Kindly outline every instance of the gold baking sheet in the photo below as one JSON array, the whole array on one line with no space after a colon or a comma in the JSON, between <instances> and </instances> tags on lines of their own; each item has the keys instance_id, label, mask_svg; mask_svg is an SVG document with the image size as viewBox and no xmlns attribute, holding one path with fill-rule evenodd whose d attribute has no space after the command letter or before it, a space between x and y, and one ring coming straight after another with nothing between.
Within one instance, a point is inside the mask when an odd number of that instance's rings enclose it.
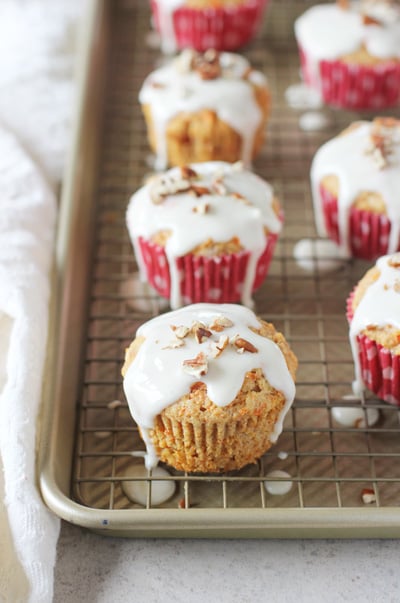
<instances>
[{"instance_id":1,"label":"gold baking sheet","mask_svg":"<svg viewBox=\"0 0 400 603\"><path fill-rule=\"evenodd\" d=\"M311 3L285 0L272 2L258 38L243 50L255 67L267 74L273 96L273 110L263 151L254 164L254 170L273 184L285 211L285 224L267 280L255 297L257 313L275 324L290 342L300 361L296 399L278 443L255 465L224 475L191 475L170 470L171 478L176 484L175 496L157 508L151 500L156 478L146 475L146 505L131 503L122 490L121 480L138 460L132 453L144 450L123 395L120 371L125 350L142 322L167 309L166 304L138 282L136 266L125 225L125 212L128 200L150 171L151 159L137 96L143 78L158 64L162 56L152 45L148 4L143 0L93 0L87 19L81 56L81 94L71 156L63 190L56 261L39 472L42 494L49 507L63 519L103 533L126 536L269 537L392 537L400 535L400 411L370 396L350 401L365 413L368 407L379 409L379 423L361 428L340 426L333 418L332 408L349 404L347 397L352 394L353 368L345 316L345 300L350 290L369 265L360 261L344 261L336 273L304 272L293 259L293 247L300 238L316 237L308 176L312 154L325 141L361 115L325 109L333 124L321 132L303 132L299 127L300 112L286 105L285 92L290 84L299 83L299 64L293 34L293 19ZM279 496L269 494L264 485L268 473L276 468L290 473L293 485L289 493ZM365 506L360 497L364 487L374 490L376 502Z\"/></svg>"}]
</instances>

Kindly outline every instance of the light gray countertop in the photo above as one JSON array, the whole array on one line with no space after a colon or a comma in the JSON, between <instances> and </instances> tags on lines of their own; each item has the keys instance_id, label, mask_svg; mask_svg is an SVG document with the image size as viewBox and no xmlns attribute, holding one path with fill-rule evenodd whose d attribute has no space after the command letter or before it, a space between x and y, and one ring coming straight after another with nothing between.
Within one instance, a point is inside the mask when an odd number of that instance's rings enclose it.
<instances>
[{"instance_id":1,"label":"light gray countertop","mask_svg":"<svg viewBox=\"0 0 400 603\"><path fill-rule=\"evenodd\" d=\"M103 537L63 522L58 548L58 555L55 573L55 592L54 603L121 603L133 602L144 603L209 603L273 601L279 603L348 602L396 603L400 601L399 553L400 540L206 540L160 539L122 539Z\"/></svg>"}]
</instances>

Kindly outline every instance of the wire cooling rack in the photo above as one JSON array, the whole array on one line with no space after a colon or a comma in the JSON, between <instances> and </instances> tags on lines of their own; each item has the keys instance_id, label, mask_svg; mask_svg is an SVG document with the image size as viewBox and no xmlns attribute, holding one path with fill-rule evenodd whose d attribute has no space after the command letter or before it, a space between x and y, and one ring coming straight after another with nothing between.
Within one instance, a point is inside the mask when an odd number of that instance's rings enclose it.
<instances>
[{"instance_id":1,"label":"wire cooling rack","mask_svg":"<svg viewBox=\"0 0 400 603\"><path fill-rule=\"evenodd\" d=\"M296 400L285 421L280 441L254 465L224 475L193 475L170 470L170 479L176 484L175 495L160 506L166 525L180 508L183 514L198 510L212 514L237 509L262 509L261 522L267 519L269 509L297 510L296 521L302 523L302 512L311 509L341 510L337 521L348 518L345 511L355 509L361 518L366 506L361 497L362 489L372 490L375 500L367 508L394 509L400 502L400 434L399 411L369 395L351 399L354 371L345 316L345 297L369 265L362 261L343 261L335 272L305 271L294 261L293 247L301 238L316 238L309 182L309 168L314 151L360 115L324 109L330 125L322 131L306 132L299 128L299 111L288 106L284 95L289 85L300 83L298 58L293 33L293 21L310 3L282 1L272 3L258 38L242 51L255 67L267 74L274 103L265 144L253 170L273 185L284 209L285 221L268 278L255 297L257 314L275 324L285 335L299 359ZM124 352L141 323L168 309L165 302L137 281L137 268L125 225L125 212L130 195L140 186L151 170L151 158L137 96L143 79L162 59L154 45L147 3L140 1L114 0L110 20L110 45L106 63L98 68L106 69L105 113L99 174L95 196L95 243L89 288L88 315L81 386L78 396L70 497L73 503L94 511L113 511L115 519L119 510L129 510L131 521L148 521L146 514L155 508L151 492L157 479L149 474L142 478L147 487L144 506L129 500L121 484L141 461L140 453L144 448L123 396L121 372ZM285 495L271 495L265 487L269 472L279 469L288 473L293 486ZM360 409L364 420L347 428L336 421L333 409L351 404ZM379 420L370 426L367 413L370 407L379 410ZM232 535L238 534L234 520L230 527Z\"/></svg>"}]
</instances>

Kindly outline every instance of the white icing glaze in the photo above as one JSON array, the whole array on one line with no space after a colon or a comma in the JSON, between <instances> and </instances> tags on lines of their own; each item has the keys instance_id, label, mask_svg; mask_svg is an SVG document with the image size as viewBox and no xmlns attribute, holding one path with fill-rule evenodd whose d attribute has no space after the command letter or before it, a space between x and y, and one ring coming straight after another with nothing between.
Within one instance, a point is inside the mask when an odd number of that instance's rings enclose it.
<instances>
[{"instance_id":1,"label":"white icing glaze","mask_svg":"<svg viewBox=\"0 0 400 603\"><path fill-rule=\"evenodd\" d=\"M377 423L380 415L378 409L372 408L368 408L365 410L360 407L347 407L332 407L332 415L335 421L346 427L353 427L363 429L369 426L370 427Z\"/></svg>"},{"instance_id":2,"label":"white icing glaze","mask_svg":"<svg viewBox=\"0 0 400 603\"><path fill-rule=\"evenodd\" d=\"M294 400L295 386L280 348L272 341L253 332L249 327L259 328L260 324L253 312L247 308L233 304L196 304L155 318L140 327L136 336L145 338L135 359L128 368L124 380L124 389L131 414L138 425L147 448L146 465L149 469L157 464L157 457L149 435L149 430L153 427L155 417L171 404L190 391L191 384L200 380L206 384L209 398L218 406L224 407L234 400L242 385L246 372L255 368L261 368L265 377L274 388L282 392L286 401L274 430L270 437L270 442L275 442L281 433L284 418ZM256 353L244 352L240 355L234 345L229 345L217 359L212 357L212 342L218 341L221 333L215 332L201 344L192 336L186 336L182 347L174 348L168 347L175 338L170 325L191 327L194 322L198 321L210 326L215 318L222 315L231 320L234 325L224 329L222 333L230 338L238 335L254 345L257 349ZM186 373L183 369L183 361L195 358L201 351L208 357L208 372L201 377Z\"/></svg>"},{"instance_id":3,"label":"white icing glaze","mask_svg":"<svg viewBox=\"0 0 400 603\"><path fill-rule=\"evenodd\" d=\"M355 367L355 377L354 390L358 392L363 390L363 383L359 358L356 338L364 329L370 325L381 327L388 325L400 329L400 293L397 291L400 280L400 269L392 267L388 261L395 256L400 263L400 252L394 256L387 255L379 258L376 264L380 274L376 281L371 284L367 289L356 308L350 326L350 341Z\"/></svg>"},{"instance_id":4,"label":"white icing glaze","mask_svg":"<svg viewBox=\"0 0 400 603\"><path fill-rule=\"evenodd\" d=\"M171 288L170 301L172 309L182 305L180 290L180 276L176 266L176 258L186 254L210 237L216 242L227 242L233 237L238 237L244 248L250 251L251 255L242 292L242 302L246 305L251 305L251 293L258 259L265 248L266 238L264 227L274 234L280 232L282 224L272 208L273 192L271 186L253 173L238 169L236 165L220 162L208 162L192 166L202 179L194 182L205 187L210 186L216 175L220 175L220 181L229 192L237 192L251 202L247 204L238 198L230 195L209 194L197 197L187 192L170 195L160 204L154 204L151 199L151 183L144 186L131 197L127 212L127 225L141 272L145 274L144 264L138 242L139 236L148 240L156 233L163 230L170 230L172 234L166 242L165 251L168 259L171 278ZM205 202L210 209L205 215L192 210ZM177 178L181 173L180 168L174 168L166 173L168 177Z\"/></svg>"},{"instance_id":5,"label":"white icing glaze","mask_svg":"<svg viewBox=\"0 0 400 603\"><path fill-rule=\"evenodd\" d=\"M172 497L176 488L176 483L171 480L160 480L157 478L170 477L170 475L163 467L154 467L151 473L151 477L155 479L151 481L151 506L158 506ZM121 483L122 488L127 497L132 501L140 504L144 506L147 504L147 498L149 486L147 481L142 480L138 481L124 480ZM149 471L142 465L134 465L127 470L124 477L135 478L145 478L149 477Z\"/></svg>"},{"instance_id":6,"label":"white icing glaze","mask_svg":"<svg viewBox=\"0 0 400 603\"><path fill-rule=\"evenodd\" d=\"M242 159L246 165L250 165L255 134L262 122L262 112L256 100L251 82L256 85L266 85L266 79L261 72L252 72L249 80L243 79L250 66L249 61L240 55L225 52L219 54L222 72L220 77L203 81L197 71L190 69L192 51L184 51L181 55L150 74L144 82L139 94L140 104L150 106L156 139L156 164L158 169L166 169L167 162L166 130L169 122L179 113L192 113L207 109L215 111L219 118L230 126L242 137Z\"/></svg>"},{"instance_id":7,"label":"white icing glaze","mask_svg":"<svg viewBox=\"0 0 400 603\"><path fill-rule=\"evenodd\" d=\"M298 265L303 269L309 272L317 271L321 273L326 273L334 271L340 268L343 264L343 254L338 246L332 241L328 239L301 239L295 244L293 251L293 255Z\"/></svg>"},{"instance_id":8,"label":"white icing glaze","mask_svg":"<svg viewBox=\"0 0 400 603\"><path fill-rule=\"evenodd\" d=\"M290 479L286 480L282 479L276 481L270 480L264 482L265 488L269 494L277 496L287 494L291 489L293 484ZM266 477L271 478L290 478L291 476L287 472L280 470L273 470L266 475Z\"/></svg>"},{"instance_id":9,"label":"white icing glaze","mask_svg":"<svg viewBox=\"0 0 400 603\"><path fill-rule=\"evenodd\" d=\"M323 103L321 95L319 91L303 83L298 84L293 84L288 87L285 92L285 99L289 106L295 109L317 109L321 107Z\"/></svg>"},{"instance_id":10,"label":"white icing glaze","mask_svg":"<svg viewBox=\"0 0 400 603\"><path fill-rule=\"evenodd\" d=\"M326 114L322 112L318 111L309 111L299 116L299 127L304 131L319 131L328 128L332 125L332 118Z\"/></svg>"},{"instance_id":11,"label":"white icing glaze","mask_svg":"<svg viewBox=\"0 0 400 603\"><path fill-rule=\"evenodd\" d=\"M372 122L360 122L358 127L332 139L326 143L316 152L311 165L311 181L315 216L317 229L320 236L327 236L323 218L322 203L319 187L323 177L330 174L336 175L339 180L338 213L338 225L342 251L349 255L348 218L351 206L361 191L369 191L380 193L385 203L388 218L391 222L391 230L388 245L388 253L394 253L397 249L400 233L400 204L398 200L400 185L400 140L399 129L394 133L393 146L387 166L383 169L379 169L371 154L367 152L370 147L370 138Z\"/></svg>"},{"instance_id":12,"label":"white icing glaze","mask_svg":"<svg viewBox=\"0 0 400 603\"><path fill-rule=\"evenodd\" d=\"M297 19L295 23L295 32L298 43L304 50L310 59L317 62L321 60L333 60L354 52L364 46L371 55L381 59L395 58L400 59L400 7L390 6L383 2L367 2L353 1L349 10L342 9L337 4L317 5L312 7ZM379 20L382 25L363 25L363 13Z\"/></svg>"}]
</instances>

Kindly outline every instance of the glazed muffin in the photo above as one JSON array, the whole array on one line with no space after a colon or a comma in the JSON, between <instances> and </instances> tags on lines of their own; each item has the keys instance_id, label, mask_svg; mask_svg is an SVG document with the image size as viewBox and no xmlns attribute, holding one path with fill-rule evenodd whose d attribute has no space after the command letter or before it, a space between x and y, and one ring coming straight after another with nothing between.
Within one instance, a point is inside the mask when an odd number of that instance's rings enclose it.
<instances>
[{"instance_id":1,"label":"glazed muffin","mask_svg":"<svg viewBox=\"0 0 400 603\"><path fill-rule=\"evenodd\" d=\"M122 373L124 377L124 389L130 411L138 426L146 447L146 467L153 468L159 460L179 470L191 472L218 472L238 469L257 460L278 438L282 430L283 420L293 401L295 393L294 379L298 361L283 336L270 324L257 318L251 310L239 305L197 304L155 318L141 326L127 351Z\"/></svg>"},{"instance_id":2,"label":"glazed muffin","mask_svg":"<svg viewBox=\"0 0 400 603\"><path fill-rule=\"evenodd\" d=\"M344 255L371 260L387 253L393 253L399 249L400 237L400 205L399 201L400 181L400 121L392 118L376 118L371 122L363 121L355 123L339 135L322 146L314 156L311 168L311 180L317 229L320 236L326 235L339 245Z\"/></svg>"},{"instance_id":3,"label":"glazed muffin","mask_svg":"<svg viewBox=\"0 0 400 603\"><path fill-rule=\"evenodd\" d=\"M191 48L201 51L211 48L219 50L234 50L244 45L254 37L261 23L267 0L151 0L154 25L160 34L162 51L166 53L175 53L178 49Z\"/></svg>"},{"instance_id":4,"label":"glazed muffin","mask_svg":"<svg viewBox=\"0 0 400 603\"><path fill-rule=\"evenodd\" d=\"M127 227L131 238L142 279L150 283L161 296L169 299L172 308L177 308L184 304L199 302L235 302L240 300L246 305L252 306L251 292L258 288L266 277L274 249L282 224L282 212L269 184L254 174L243 169L242 165L217 162L207 162L172 169L162 175L154 177L143 187L132 196L127 209Z\"/></svg>"},{"instance_id":5,"label":"glazed muffin","mask_svg":"<svg viewBox=\"0 0 400 603\"><path fill-rule=\"evenodd\" d=\"M400 253L380 257L375 266L368 271L355 288L349 297L347 305L347 314L350 326L350 339L355 365L355 392L360 393L365 386L380 398L389 403L400 406Z\"/></svg>"},{"instance_id":6,"label":"glazed muffin","mask_svg":"<svg viewBox=\"0 0 400 603\"><path fill-rule=\"evenodd\" d=\"M242 160L248 165L260 150L264 139L265 127L270 109L270 96L265 77L261 72L253 70L245 58L236 54L211 51L201 54L185 50L181 55L149 75L142 86L139 96L146 122L150 146L156 155L156 167L163 170L169 165L183 165L196 162L219 160L233 162Z\"/></svg>"},{"instance_id":7,"label":"glazed muffin","mask_svg":"<svg viewBox=\"0 0 400 603\"><path fill-rule=\"evenodd\" d=\"M342 0L335 3L313 6L295 21L295 32L299 48L303 78L306 83L320 92L323 99L327 104L343 108L359 110L367 109L376 110L397 105L400 100L400 7L394 2L387 0L364 0L350 1Z\"/></svg>"}]
</instances>

